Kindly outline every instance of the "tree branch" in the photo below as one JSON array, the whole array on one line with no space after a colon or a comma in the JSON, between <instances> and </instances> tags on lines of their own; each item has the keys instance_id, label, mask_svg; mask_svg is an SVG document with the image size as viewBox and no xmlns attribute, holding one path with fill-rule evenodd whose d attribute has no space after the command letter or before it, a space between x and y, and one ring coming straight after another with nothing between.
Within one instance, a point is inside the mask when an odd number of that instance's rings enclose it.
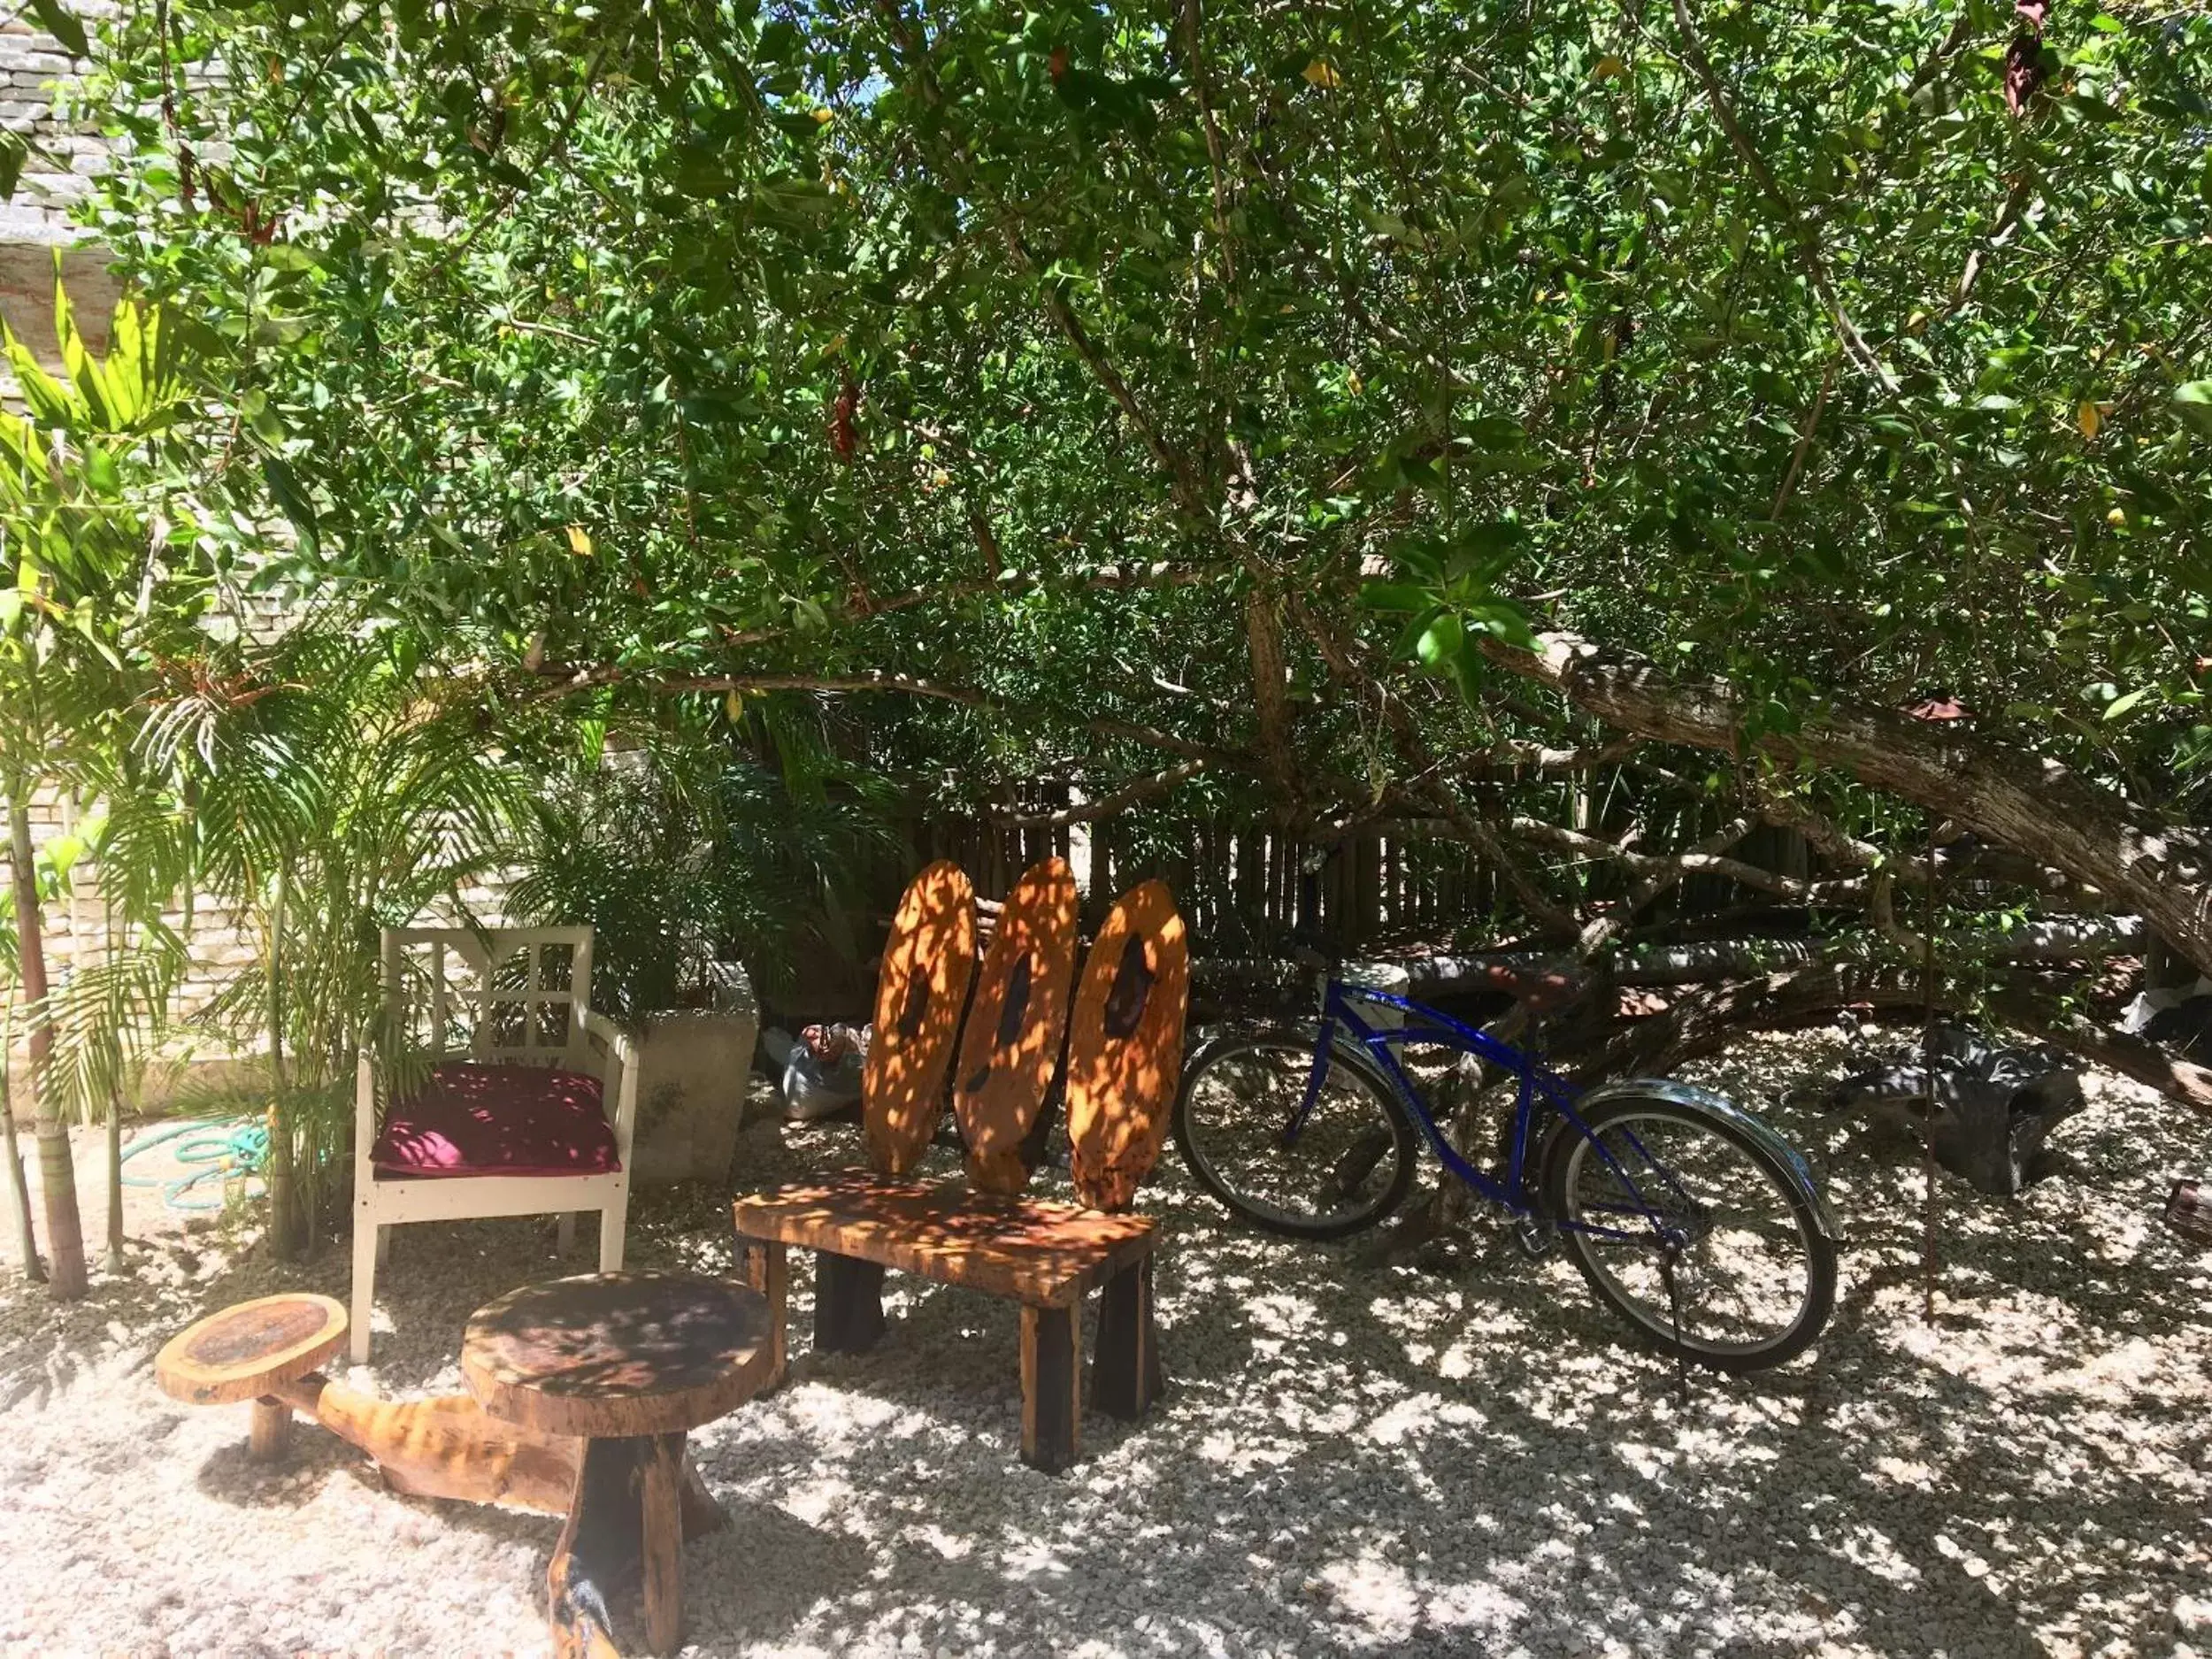
<instances>
[{"instance_id":1,"label":"tree branch","mask_svg":"<svg viewBox=\"0 0 2212 1659\"><path fill-rule=\"evenodd\" d=\"M1584 928L1575 945L1577 958L1587 962L1599 956L1628 931L1636 916L1688 874L1692 867L1688 858L1718 856L1734 847L1756 826L1755 818L1741 815L1695 845L1686 857L1665 861L1665 867L1652 870L1620 902Z\"/></svg>"},{"instance_id":2,"label":"tree branch","mask_svg":"<svg viewBox=\"0 0 2212 1659\"><path fill-rule=\"evenodd\" d=\"M1835 368L1832 357L1824 369L1823 379L1815 401L1801 429L1786 470L1768 515L1769 520L1778 522L1794 491L1834 384Z\"/></svg>"},{"instance_id":3,"label":"tree branch","mask_svg":"<svg viewBox=\"0 0 2212 1659\"><path fill-rule=\"evenodd\" d=\"M1134 781L1095 800L1056 812L1032 815L994 815L991 821L1005 828L1057 828L1115 816L1138 803L1168 794L1184 782L1205 771L1211 763L1202 758L1189 760Z\"/></svg>"},{"instance_id":4,"label":"tree branch","mask_svg":"<svg viewBox=\"0 0 2212 1659\"><path fill-rule=\"evenodd\" d=\"M831 625L845 625L932 604L979 597L1012 597L1033 592L1083 589L1111 591L1199 585L1219 578L1225 567L1217 565L1179 565L1162 561L1148 565L1095 567L1064 578L1010 572L993 579L916 588L858 605L849 602L826 612ZM787 625L723 632L720 643L732 649L775 641L789 635ZM979 518L977 522L982 534L989 529ZM995 538L987 546L995 554Z\"/></svg>"},{"instance_id":5,"label":"tree branch","mask_svg":"<svg viewBox=\"0 0 2212 1659\"><path fill-rule=\"evenodd\" d=\"M1204 492L1183 455L1167 441L1162 430L1139 403L1128 384L1074 314L1056 286L1040 272L1018 231L1009 224L1003 237L1018 271L1037 282L1045 313L1133 425L1156 465L1168 475L1179 503L1194 520L1208 519Z\"/></svg>"},{"instance_id":6,"label":"tree branch","mask_svg":"<svg viewBox=\"0 0 2212 1659\"><path fill-rule=\"evenodd\" d=\"M1792 234L1808 277L1829 311L1836 334L1847 357L1886 390L1893 394L1899 388L1894 377L1864 340L1844 307L1817 238L1740 121L1732 104L1708 58L1687 0L1672 0L1672 10L1681 41L1681 58L1700 81L1728 139L1762 193L1767 196Z\"/></svg>"},{"instance_id":7,"label":"tree branch","mask_svg":"<svg viewBox=\"0 0 2212 1659\"><path fill-rule=\"evenodd\" d=\"M2195 827L2172 824L2051 761L1973 733L1930 726L1893 711L1839 701L1809 712L1795 731L1764 730L1753 741L1744 737L1746 710L1736 691L1723 683L1671 681L1645 658L1598 648L1571 634L1549 634L1531 651L1486 640L1481 648L1489 662L1560 693L1574 706L1618 728L1657 740L1737 754L1751 749L1788 769L1805 763L1848 773L1867 785L1914 802L2098 890L2110 904L2135 910L2202 971L2212 973L2212 838Z\"/></svg>"}]
</instances>

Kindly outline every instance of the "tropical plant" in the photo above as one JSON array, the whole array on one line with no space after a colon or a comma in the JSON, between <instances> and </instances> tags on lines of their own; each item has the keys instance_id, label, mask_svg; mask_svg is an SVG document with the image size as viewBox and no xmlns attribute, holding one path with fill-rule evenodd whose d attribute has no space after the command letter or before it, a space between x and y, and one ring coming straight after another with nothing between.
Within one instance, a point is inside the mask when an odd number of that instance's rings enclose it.
<instances>
[{"instance_id":1,"label":"tropical plant","mask_svg":"<svg viewBox=\"0 0 2212 1659\"><path fill-rule=\"evenodd\" d=\"M194 536L166 519L165 438L188 402L180 350L159 313L127 301L115 310L111 349L104 358L87 349L61 286L57 264L55 324L64 376L49 375L11 332L3 343L28 413L0 417L0 541L15 580L0 592L0 794L4 794L10 838L16 967L29 1028L27 1090L36 1129L55 1296L75 1297L85 1290L86 1261L55 1055L58 1024L41 923L41 899L30 820L31 795L41 785L87 797L115 783L132 736L131 711L151 666L190 634L206 600Z\"/></svg>"},{"instance_id":2,"label":"tropical plant","mask_svg":"<svg viewBox=\"0 0 2212 1659\"><path fill-rule=\"evenodd\" d=\"M195 1019L208 1029L266 1045L269 1068L267 1182L272 1242L285 1254L312 1239L349 1172L356 1056L382 1013L378 933L442 905L466 917L466 889L511 858L524 816L525 787L514 765L486 743L484 707L464 684L426 678L404 638L319 615L299 618L274 641L211 646L191 686L171 687L153 703L142 742L151 764L190 777L191 866L198 891L229 907L257 941L258 971L234 977Z\"/></svg>"},{"instance_id":3,"label":"tropical plant","mask_svg":"<svg viewBox=\"0 0 2212 1659\"><path fill-rule=\"evenodd\" d=\"M817 947L849 962L857 953L844 923L867 871L891 848L878 786L829 761L800 719L778 718L783 767L764 765L746 740L766 733L712 720L636 730L637 746L603 757L595 746L565 769L568 776L533 795L534 836L509 902L518 913L543 925L589 924L595 930L594 1000L627 1023L693 1002L706 987L706 968L716 961L742 961L764 990L784 990L798 950Z\"/></svg>"}]
</instances>

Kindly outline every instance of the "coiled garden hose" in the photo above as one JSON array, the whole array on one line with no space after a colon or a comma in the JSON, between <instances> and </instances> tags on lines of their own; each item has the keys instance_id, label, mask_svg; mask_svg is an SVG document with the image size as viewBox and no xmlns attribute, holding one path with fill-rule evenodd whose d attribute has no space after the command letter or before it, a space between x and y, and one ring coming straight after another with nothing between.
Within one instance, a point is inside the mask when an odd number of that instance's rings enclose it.
<instances>
[{"instance_id":1,"label":"coiled garden hose","mask_svg":"<svg viewBox=\"0 0 2212 1659\"><path fill-rule=\"evenodd\" d=\"M258 1174L266 1158L268 1137L265 1126L250 1120L218 1121L196 1120L173 1124L134 1139L122 1151L124 1164L140 1153L174 1142L173 1156L180 1164L196 1167L184 1175L167 1179L122 1175L125 1185L160 1188L166 1206L179 1210L211 1210L222 1209L225 1198L192 1196L193 1189L211 1182L226 1186L232 1179L250 1179L257 1183L251 1195L259 1196Z\"/></svg>"}]
</instances>

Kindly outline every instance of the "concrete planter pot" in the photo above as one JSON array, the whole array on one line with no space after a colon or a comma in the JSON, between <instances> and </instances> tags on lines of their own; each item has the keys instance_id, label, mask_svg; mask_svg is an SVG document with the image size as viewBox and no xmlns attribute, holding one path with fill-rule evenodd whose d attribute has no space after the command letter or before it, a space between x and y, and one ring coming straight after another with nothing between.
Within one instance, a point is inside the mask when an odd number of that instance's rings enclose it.
<instances>
[{"instance_id":1,"label":"concrete planter pot","mask_svg":"<svg viewBox=\"0 0 2212 1659\"><path fill-rule=\"evenodd\" d=\"M633 1143L632 1172L635 1182L720 1181L726 1176L741 1124L758 1033L758 1009L749 978L738 964L717 964L713 971L714 992L711 1007L649 1015L641 1033L638 1119Z\"/></svg>"}]
</instances>

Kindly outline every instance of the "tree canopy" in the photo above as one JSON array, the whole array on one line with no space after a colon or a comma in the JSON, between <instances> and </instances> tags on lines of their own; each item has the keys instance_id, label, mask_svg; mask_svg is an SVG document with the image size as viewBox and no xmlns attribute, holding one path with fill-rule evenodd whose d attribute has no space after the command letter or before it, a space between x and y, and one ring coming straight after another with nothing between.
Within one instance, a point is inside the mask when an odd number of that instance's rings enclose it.
<instances>
[{"instance_id":1,"label":"tree canopy","mask_svg":"<svg viewBox=\"0 0 2212 1659\"><path fill-rule=\"evenodd\" d=\"M2212 406L2212 124L2200 84L2212 19L2164 7L1886 0L1535 8L1508 0L1279 5L487 4L169 1L107 24L90 98L129 143L99 191L93 226L141 288L228 350L227 434L210 452L209 557L298 591L347 592L505 707L562 703L587 718L670 697L715 698L739 722L764 698L809 688L864 697L874 762L964 789L1056 770L1113 803L1202 796L1322 837L1380 814L1433 821L1508 871L1525 926L1587 943L1592 921L1541 868L1573 846L1512 787L1640 753L1642 787L1710 796L1792 825L1882 890L1915 803L2153 922L2211 970L2201 816ZM1948 701L1971 716L1939 727L1896 712Z\"/></svg>"}]
</instances>

